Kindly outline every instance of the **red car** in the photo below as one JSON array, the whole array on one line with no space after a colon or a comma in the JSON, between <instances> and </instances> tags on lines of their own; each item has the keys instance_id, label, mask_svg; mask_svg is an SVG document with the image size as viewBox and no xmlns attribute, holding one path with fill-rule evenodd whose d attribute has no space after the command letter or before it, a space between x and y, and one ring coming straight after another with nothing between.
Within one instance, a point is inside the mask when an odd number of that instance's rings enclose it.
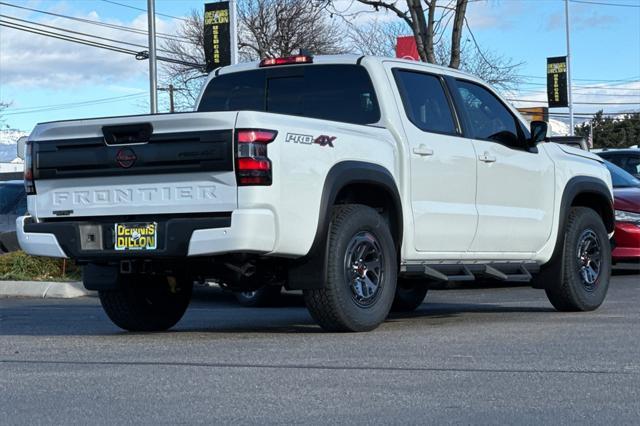
<instances>
[{"instance_id":1,"label":"red car","mask_svg":"<svg viewBox=\"0 0 640 426\"><path fill-rule=\"evenodd\" d=\"M626 171L615 165L609 162L605 162L607 167L611 173L614 191L614 203L616 224L614 237L615 241L615 248L612 253L613 262L619 262L640 261L640 181Z\"/></svg>"}]
</instances>

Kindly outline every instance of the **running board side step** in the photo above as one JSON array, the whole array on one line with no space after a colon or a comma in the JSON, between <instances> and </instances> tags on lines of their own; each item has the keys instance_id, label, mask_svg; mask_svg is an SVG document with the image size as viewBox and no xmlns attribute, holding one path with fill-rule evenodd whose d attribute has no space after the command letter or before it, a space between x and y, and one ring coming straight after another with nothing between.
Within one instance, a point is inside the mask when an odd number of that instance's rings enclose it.
<instances>
[{"instance_id":1,"label":"running board side step","mask_svg":"<svg viewBox=\"0 0 640 426\"><path fill-rule=\"evenodd\" d=\"M480 264L410 264L402 265L400 272L402 276L411 277L424 277L435 280L444 282L453 281L473 281L479 276L487 277L506 282L529 282L532 278L532 273L539 272L539 264L532 263L502 263Z\"/></svg>"}]
</instances>

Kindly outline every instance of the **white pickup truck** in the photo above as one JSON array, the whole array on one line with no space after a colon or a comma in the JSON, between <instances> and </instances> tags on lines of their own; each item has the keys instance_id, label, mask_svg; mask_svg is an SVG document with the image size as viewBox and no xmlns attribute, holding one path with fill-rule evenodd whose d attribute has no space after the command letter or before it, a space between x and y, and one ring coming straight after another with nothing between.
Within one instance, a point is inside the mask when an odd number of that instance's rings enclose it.
<instances>
[{"instance_id":1,"label":"white pickup truck","mask_svg":"<svg viewBox=\"0 0 640 426\"><path fill-rule=\"evenodd\" d=\"M17 219L19 242L26 252L37 255L71 258L84 265L84 286L98 291L103 308L116 325L128 330L164 330L178 323L188 305L194 280L214 279L239 292L270 285L303 290L305 302L313 318L327 331L370 331L384 321L391 309L410 310L420 305L432 283L490 278L505 281L525 281L545 291L553 306L562 311L595 310L605 299L610 277L610 240L614 227L611 179L599 156L545 141L546 123L532 122L529 130L519 113L482 81L459 71L416 62L387 58L348 56L298 56L230 66L214 71L204 86L195 112L76 120L39 124L28 137L25 175L29 215Z\"/></svg>"}]
</instances>

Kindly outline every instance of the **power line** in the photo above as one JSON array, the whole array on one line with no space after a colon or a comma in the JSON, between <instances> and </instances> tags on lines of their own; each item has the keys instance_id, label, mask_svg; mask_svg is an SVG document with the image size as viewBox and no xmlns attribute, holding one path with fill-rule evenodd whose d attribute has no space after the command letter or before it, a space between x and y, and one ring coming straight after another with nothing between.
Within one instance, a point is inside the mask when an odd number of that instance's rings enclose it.
<instances>
[{"instance_id":1,"label":"power line","mask_svg":"<svg viewBox=\"0 0 640 426\"><path fill-rule=\"evenodd\" d=\"M140 11L147 13L147 9L137 7L120 3L110 0L101 0L104 2L116 5L123 7ZM186 22L190 22L186 19L166 14L156 12L155 14L161 16L183 21Z\"/></svg>"},{"instance_id":2,"label":"power line","mask_svg":"<svg viewBox=\"0 0 640 426\"><path fill-rule=\"evenodd\" d=\"M624 94L616 93L612 94L600 93L595 93L579 91L574 90L573 93L575 96L582 97L608 98L627 98L636 99L640 100L640 93L636 94ZM546 95L546 91L526 89L519 89L515 90L512 90L506 93L531 94L542 94Z\"/></svg>"},{"instance_id":3,"label":"power line","mask_svg":"<svg viewBox=\"0 0 640 426\"><path fill-rule=\"evenodd\" d=\"M119 25L102 22L60 14L13 4L0 1L0 5L10 6L15 8L39 13L75 21L119 30L144 35L148 35L147 31L140 29L132 28ZM160 38L196 45L198 45L187 38L164 33L155 33Z\"/></svg>"},{"instance_id":4,"label":"power line","mask_svg":"<svg viewBox=\"0 0 640 426\"><path fill-rule=\"evenodd\" d=\"M6 114L16 114L36 112L40 112L42 110L72 108L78 106L116 102L127 100L142 96L146 96L146 92L140 92L136 93L111 97L66 103L34 106L30 107L14 108L6 108Z\"/></svg>"},{"instance_id":5,"label":"power line","mask_svg":"<svg viewBox=\"0 0 640 426\"><path fill-rule=\"evenodd\" d=\"M122 47L108 44L100 43L96 41L80 38L31 27L11 22L4 21L0 19L0 26L2 26L54 38L90 46L132 55L141 59L146 59L145 52L136 51ZM204 69L204 65L200 64L177 60L172 58L161 56L157 56L157 60L160 61L178 64L182 65L191 66L195 68Z\"/></svg>"},{"instance_id":6,"label":"power line","mask_svg":"<svg viewBox=\"0 0 640 426\"><path fill-rule=\"evenodd\" d=\"M638 102L574 102L574 104L583 105L640 105L640 101ZM547 101L539 100L514 99L513 99L507 99L508 101L512 102L516 102L539 103L544 103L544 104L548 103Z\"/></svg>"},{"instance_id":7,"label":"power line","mask_svg":"<svg viewBox=\"0 0 640 426\"><path fill-rule=\"evenodd\" d=\"M30 24L49 28L61 31L94 38L126 45L147 49L147 46L129 42L108 38L91 34L67 29L50 25L40 23L23 19L17 18L11 16L0 14L0 17L2 17ZM157 49L161 51L168 53L174 53L164 49Z\"/></svg>"},{"instance_id":8,"label":"power line","mask_svg":"<svg viewBox=\"0 0 640 426\"><path fill-rule=\"evenodd\" d=\"M73 42L90 46L118 52L131 54L135 55L138 52L121 47L101 43L84 39L82 39L45 30L34 28L11 22L4 21L0 19L0 26L11 28L36 34L59 39Z\"/></svg>"},{"instance_id":9,"label":"power line","mask_svg":"<svg viewBox=\"0 0 640 426\"><path fill-rule=\"evenodd\" d=\"M608 98L627 98L636 99L640 100L640 93L636 94L624 94L616 93L612 94L600 93L595 93L579 91L574 90L573 94L579 97L585 97ZM517 90L513 90L510 92L517 93L543 94L546 95L546 91L536 90L519 89Z\"/></svg>"},{"instance_id":10,"label":"power line","mask_svg":"<svg viewBox=\"0 0 640 426\"><path fill-rule=\"evenodd\" d=\"M572 79L578 81L597 82L608 82L610 83L617 82L621 84L624 83L635 82L640 79L640 75L632 77L623 79L594 79L576 78ZM538 79L542 79L546 80L548 78L545 76L523 75L519 75L516 77L529 78Z\"/></svg>"},{"instance_id":11,"label":"power line","mask_svg":"<svg viewBox=\"0 0 640 426\"><path fill-rule=\"evenodd\" d=\"M79 101L67 103L43 105L28 107L12 108L8 108L4 111L11 112L21 112L36 109L50 108L65 107L69 106L86 104L95 103L100 103L105 101L109 101L124 100L128 98L146 95L146 92L139 92L130 94L104 98L95 99L83 101Z\"/></svg>"},{"instance_id":12,"label":"power line","mask_svg":"<svg viewBox=\"0 0 640 426\"><path fill-rule=\"evenodd\" d=\"M615 112L617 113L609 112L602 112L601 114L605 116L633 115L640 114L639 110L634 112ZM549 112L548 114L549 116L568 117L570 113L554 112ZM592 117L599 113L597 111L592 113L574 113L574 115L584 117ZM528 114L520 112L523 116Z\"/></svg>"},{"instance_id":13,"label":"power line","mask_svg":"<svg viewBox=\"0 0 640 426\"><path fill-rule=\"evenodd\" d=\"M602 85L598 86L584 85L573 85L573 88L582 89L607 90L635 91L640 91L640 87L636 88L632 87L628 88L616 86L608 86ZM521 82L522 85L532 86L547 87L547 83L525 82ZM627 84L640 83L640 81L633 81L626 83L619 83L622 84Z\"/></svg>"},{"instance_id":14,"label":"power line","mask_svg":"<svg viewBox=\"0 0 640 426\"><path fill-rule=\"evenodd\" d=\"M575 3L588 4L595 5L612 6L621 7L625 7L640 8L640 5L626 4L616 3L598 2L594 1L578 0L569 0L570 2Z\"/></svg>"}]
</instances>

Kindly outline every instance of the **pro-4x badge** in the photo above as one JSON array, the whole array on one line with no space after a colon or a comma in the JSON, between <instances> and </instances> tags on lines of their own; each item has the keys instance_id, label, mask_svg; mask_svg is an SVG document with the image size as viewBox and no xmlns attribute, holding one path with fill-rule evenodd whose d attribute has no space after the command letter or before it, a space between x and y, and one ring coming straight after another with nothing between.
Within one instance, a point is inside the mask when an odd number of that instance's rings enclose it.
<instances>
[{"instance_id":1,"label":"pro-4x badge","mask_svg":"<svg viewBox=\"0 0 640 426\"><path fill-rule=\"evenodd\" d=\"M332 142L337 138L334 136L320 135L322 136L317 137L314 141L315 144L319 144L321 146L329 146L333 148L334 146Z\"/></svg>"},{"instance_id":2,"label":"pro-4x badge","mask_svg":"<svg viewBox=\"0 0 640 426\"><path fill-rule=\"evenodd\" d=\"M287 133L285 138L285 142L301 144L317 144L323 147L325 146L334 147L333 142L336 138L335 136L321 135L315 138L311 135L307 135L291 133Z\"/></svg>"}]
</instances>

